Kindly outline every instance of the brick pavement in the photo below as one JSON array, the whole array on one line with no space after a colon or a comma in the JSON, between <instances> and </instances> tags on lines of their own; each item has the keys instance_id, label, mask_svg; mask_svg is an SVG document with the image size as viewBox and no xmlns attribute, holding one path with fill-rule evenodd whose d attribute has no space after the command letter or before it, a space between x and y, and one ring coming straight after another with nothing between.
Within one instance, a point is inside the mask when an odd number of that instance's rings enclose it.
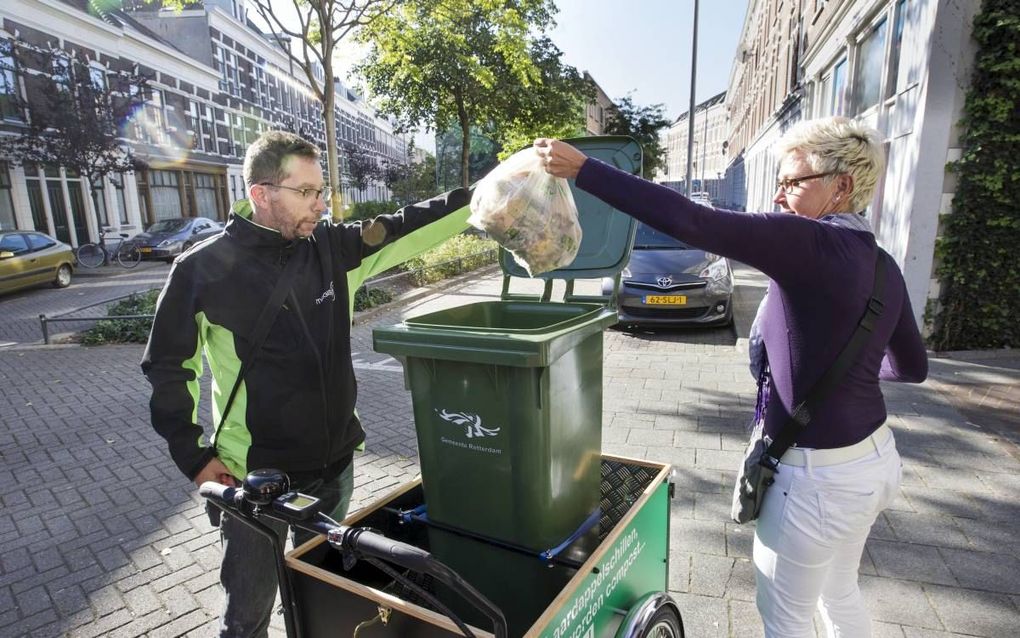
<instances>
[{"instance_id":1,"label":"brick pavement","mask_svg":"<svg viewBox=\"0 0 1020 638\"><path fill-rule=\"evenodd\" d=\"M173 469L162 442L147 425L147 385L137 369L142 347L0 349L0 481L6 488L0 498L0 634L7 636L211 636L220 599L216 577L218 543L191 485ZM932 380L920 386L885 386L890 416L904 458L905 474L901 496L874 528L862 565L862 586L874 613L876 637L1014 636L1020 616L1020 546L1015 535L1020 514L1020 458L1015 431L977 406L963 416L957 396L981 394L1008 402L1020 397L1020 356L986 361L934 361ZM604 438L605 451L675 463L678 493L672 504L670 589L680 604L690 636L750 636L762 634L754 603L753 574L749 559L753 528L728 523L729 492L744 439L742 426L752 405L754 387L744 365L743 347L730 330L606 332ZM401 312L417 313L498 295L497 278L472 277L444 294L425 295L357 322L352 341L358 363L360 409L369 435L368 452L358 457L355 508L417 474L417 462L409 399L398 364L370 350L372 325L396 322ZM740 273L750 295L760 286L753 274ZM277 616L271 634L282 636L282 624Z\"/></svg>"}]
</instances>

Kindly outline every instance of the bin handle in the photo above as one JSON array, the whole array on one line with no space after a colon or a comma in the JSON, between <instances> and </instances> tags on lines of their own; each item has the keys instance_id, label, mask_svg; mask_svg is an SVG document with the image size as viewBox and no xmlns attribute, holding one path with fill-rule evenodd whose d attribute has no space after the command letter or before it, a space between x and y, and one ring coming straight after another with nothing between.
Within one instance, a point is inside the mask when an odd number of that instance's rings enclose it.
<instances>
[{"instance_id":1,"label":"bin handle","mask_svg":"<svg viewBox=\"0 0 1020 638\"><path fill-rule=\"evenodd\" d=\"M608 295L574 295L575 278L565 279L565 288L562 301L568 303L600 303L614 310L618 307L618 298L622 277L620 273L616 273L613 277L612 292ZM549 302L552 298L552 288L554 279L545 279L542 295L538 295L510 292L510 284L512 277L504 273L500 297L501 301L530 301Z\"/></svg>"},{"instance_id":2,"label":"bin handle","mask_svg":"<svg viewBox=\"0 0 1020 638\"><path fill-rule=\"evenodd\" d=\"M557 546L541 552L539 556L546 562L550 561L560 554L566 548L591 529L601 519L601 508L597 507L581 525L567 538Z\"/></svg>"}]
</instances>

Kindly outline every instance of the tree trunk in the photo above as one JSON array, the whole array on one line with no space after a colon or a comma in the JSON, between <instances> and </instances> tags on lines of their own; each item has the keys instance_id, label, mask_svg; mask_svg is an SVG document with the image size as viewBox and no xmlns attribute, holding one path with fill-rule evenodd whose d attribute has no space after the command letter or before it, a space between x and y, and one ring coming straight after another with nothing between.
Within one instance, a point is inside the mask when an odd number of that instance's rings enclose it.
<instances>
[{"instance_id":1,"label":"tree trunk","mask_svg":"<svg viewBox=\"0 0 1020 638\"><path fill-rule=\"evenodd\" d=\"M462 133L461 156L461 186L466 189L470 186L469 164L470 146L470 123L466 109L464 106L462 97L458 96L456 100L459 121Z\"/></svg>"},{"instance_id":2,"label":"tree trunk","mask_svg":"<svg viewBox=\"0 0 1020 638\"><path fill-rule=\"evenodd\" d=\"M341 199L342 193L339 162L338 146L336 136L335 107L335 94L332 89L333 79L332 68L326 71L326 89L324 93L324 101L323 110L327 151L327 159L329 179L329 184L332 191L332 197L330 205L332 219L339 222L342 218Z\"/></svg>"},{"instance_id":3,"label":"tree trunk","mask_svg":"<svg viewBox=\"0 0 1020 638\"><path fill-rule=\"evenodd\" d=\"M324 76L323 97L323 114L327 153L328 180L332 195L330 202L330 215L334 222L342 221L342 210L341 206L342 192L341 174L338 150L339 146L336 135L335 90L334 82L333 53L334 47L332 31L330 27L332 16L332 4L320 2L318 6L319 20L323 30L321 44Z\"/></svg>"}]
</instances>

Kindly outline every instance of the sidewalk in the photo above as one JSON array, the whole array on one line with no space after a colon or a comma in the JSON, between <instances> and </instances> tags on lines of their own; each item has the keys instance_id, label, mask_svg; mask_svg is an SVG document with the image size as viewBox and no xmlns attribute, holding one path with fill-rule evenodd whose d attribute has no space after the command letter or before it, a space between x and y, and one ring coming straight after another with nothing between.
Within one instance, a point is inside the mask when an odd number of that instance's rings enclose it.
<instances>
[{"instance_id":1,"label":"sidewalk","mask_svg":"<svg viewBox=\"0 0 1020 638\"><path fill-rule=\"evenodd\" d=\"M218 542L192 486L178 474L148 423L148 387L139 372L140 345L96 348L35 348L0 352L0 482L0 635L9 636L212 636L221 600L217 579ZM1020 384L1020 354L966 353L932 361L932 377L924 385L883 385L905 470L901 496L874 528L862 564L862 585L873 614L876 638L998 637L1016 635L1020 620L1020 451L1016 418ZM674 463L678 488L672 506L669 589L682 609L688 637L761 636L749 556L753 529L728 522L730 490L745 438L743 426L753 405L754 391L741 341L729 330L607 332L605 340L603 448L608 452ZM351 338L359 381L359 409L368 430L368 450L356 459L355 509L413 477L419 469L409 400L399 363L371 351L372 326L393 324L402 316L499 296L500 278L490 270L442 289L423 290L395 305L358 317ZM764 283L759 274L738 268L737 326L749 325ZM277 615L270 635L284 635Z\"/></svg>"}]
</instances>

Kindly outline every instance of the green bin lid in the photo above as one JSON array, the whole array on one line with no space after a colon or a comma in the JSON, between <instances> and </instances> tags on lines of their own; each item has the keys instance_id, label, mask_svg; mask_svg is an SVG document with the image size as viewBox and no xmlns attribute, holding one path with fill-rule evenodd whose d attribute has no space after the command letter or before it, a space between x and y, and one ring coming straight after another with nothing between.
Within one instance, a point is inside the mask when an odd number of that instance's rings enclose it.
<instances>
[{"instance_id":1,"label":"green bin lid","mask_svg":"<svg viewBox=\"0 0 1020 638\"><path fill-rule=\"evenodd\" d=\"M625 267L629 259L637 224L636 220L583 190L577 188L573 180L568 180L577 208L582 229L582 241L576 258L569 266L535 276L540 279L589 279L615 276ZM640 175L642 164L642 150L638 142L628 136L592 136L564 140L586 154L632 174ZM515 277L527 278L528 274L506 250L500 250L500 265L505 274Z\"/></svg>"}]
</instances>

